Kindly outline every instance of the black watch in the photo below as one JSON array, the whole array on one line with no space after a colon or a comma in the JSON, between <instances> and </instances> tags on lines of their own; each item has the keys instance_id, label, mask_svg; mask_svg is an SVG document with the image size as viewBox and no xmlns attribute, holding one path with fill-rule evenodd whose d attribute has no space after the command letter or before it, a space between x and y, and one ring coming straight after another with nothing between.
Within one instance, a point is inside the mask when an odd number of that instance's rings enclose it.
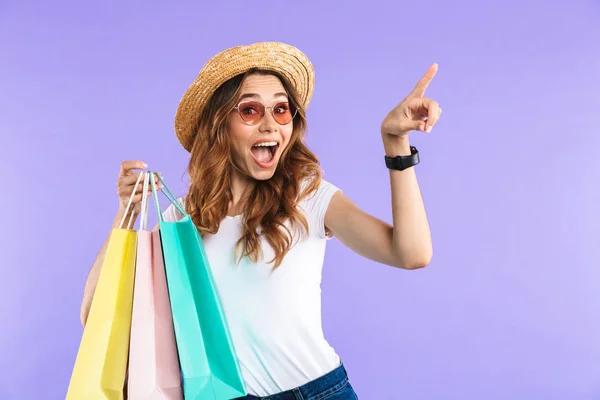
<instances>
[{"instance_id":1,"label":"black watch","mask_svg":"<svg viewBox=\"0 0 600 400\"><path fill-rule=\"evenodd\" d=\"M401 156L391 157L385 156L385 161L387 168L401 171L414 166L420 162L418 150L414 146L410 146L411 155L407 156Z\"/></svg>"}]
</instances>

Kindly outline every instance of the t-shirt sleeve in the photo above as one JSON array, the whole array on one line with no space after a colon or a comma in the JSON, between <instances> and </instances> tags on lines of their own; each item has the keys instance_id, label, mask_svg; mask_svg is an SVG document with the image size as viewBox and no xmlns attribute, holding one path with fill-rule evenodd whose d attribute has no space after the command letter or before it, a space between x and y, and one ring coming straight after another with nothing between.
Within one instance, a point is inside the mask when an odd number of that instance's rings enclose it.
<instances>
[{"instance_id":1,"label":"t-shirt sleeve","mask_svg":"<svg viewBox=\"0 0 600 400\"><path fill-rule=\"evenodd\" d=\"M183 218L183 214L172 204L171 203L163 213L163 218L165 222L176 222L182 219ZM179 203L184 207L185 207L185 199L183 198L178 198Z\"/></svg>"},{"instance_id":2,"label":"t-shirt sleeve","mask_svg":"<svg viewBox=\"0 0 600 400\"><path fill-rule=\"evenodd\" d=\"M322 180L320 185L316 192L308 196L305 200L305 209L309 224L309 228L319 237L324 239L333 237L325 230L325 216L331 200L333 196L337 191L341 191L339 188L327 181Z\"/></svg>"}]
</instances>

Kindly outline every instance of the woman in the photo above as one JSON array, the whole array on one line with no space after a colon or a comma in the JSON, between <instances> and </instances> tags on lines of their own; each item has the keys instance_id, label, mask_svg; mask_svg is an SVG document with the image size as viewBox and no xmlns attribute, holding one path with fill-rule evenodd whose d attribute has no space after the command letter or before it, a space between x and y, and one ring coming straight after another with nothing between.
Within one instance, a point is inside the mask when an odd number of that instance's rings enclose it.
<instances>
[{"instance_id":1,"label":"woman","mask_svg":"<svg viewBox=\"0 0 600 400\"><path fill-rule=\"evenodd\" d=\"M203 236L206 249L223 305L250 399L272 396L268 399L356 399L340 358L324 338L321 326L320 280L327 238L335 236L355 252L377 262L404 269L419 269L430 263L432 248L429 227L414 168L418 161L418 151L409 144L408 135L413 129L429 133L442 113L437 103L422 96L438 68L434 63L407 98L389 113L380 127L391 179L393 226L363 212L331 183L322 180L318 159L304 144L305 112L313 93L314 73L310 61L297 48L281 43L269 42L231 48L218 54L208 61L181 100L175 119L176 134L181 143L191 154L189 166L190 185L188 194L180 200ZM115 222L119 222L138 175L134 170L148 167L141 161L127 161L122 164L118 180L119 210ZM87 280L81 315L85 323L106 247L106 243L94 264ZM165 221L176 221L183 216L171 205L164 213ZM134 200L139 208L141 192Z\"/></svg>"}]
</instances>

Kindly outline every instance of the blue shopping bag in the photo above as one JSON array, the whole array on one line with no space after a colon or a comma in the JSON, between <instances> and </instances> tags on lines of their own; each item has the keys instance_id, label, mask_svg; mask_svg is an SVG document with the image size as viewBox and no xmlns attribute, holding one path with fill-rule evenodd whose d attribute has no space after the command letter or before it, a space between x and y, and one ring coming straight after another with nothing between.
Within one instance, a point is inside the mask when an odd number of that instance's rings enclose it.
<instances>
[{"instance_id":1,"label":"blue shopping bag","mask_svg":"<svg viewBox=\"0 0 600 400\"><path fill-rule=\"evenodd\" d=\"M183 382L184 396L185 400L225 400L245 396L246 392L240 367L201 236L190 217L169 189L161 176L156 174L163 185L163 192L168 199L184 216L179 222L165 222L158 211L160 237L163 250L167 281ZM160 210L153 175L150 179L156 209Z\"/></svg>"}]
</instances>

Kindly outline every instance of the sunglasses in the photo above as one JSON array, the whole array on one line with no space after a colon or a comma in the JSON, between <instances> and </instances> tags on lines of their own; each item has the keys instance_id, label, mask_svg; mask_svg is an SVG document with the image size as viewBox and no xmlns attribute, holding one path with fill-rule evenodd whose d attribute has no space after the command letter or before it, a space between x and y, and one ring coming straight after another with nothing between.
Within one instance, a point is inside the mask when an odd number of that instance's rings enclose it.
<instances>
[{"instance_id":1,"label":"sunglasses","mask_svg":"<svg viewBox=\"0 0 600 400\"><path fill-rule=\"evenodd\" d=\"M265 107L262 103L255 101L242 101L234 108L238 113L242 120L248 125L257 125L265 115L266 109L270 109L270 112L276 122L281 125L286 125L290 123L297 114L297 108L293 106L288 102L280 102L271 107Z\"/></svg>"}]
</instances>

